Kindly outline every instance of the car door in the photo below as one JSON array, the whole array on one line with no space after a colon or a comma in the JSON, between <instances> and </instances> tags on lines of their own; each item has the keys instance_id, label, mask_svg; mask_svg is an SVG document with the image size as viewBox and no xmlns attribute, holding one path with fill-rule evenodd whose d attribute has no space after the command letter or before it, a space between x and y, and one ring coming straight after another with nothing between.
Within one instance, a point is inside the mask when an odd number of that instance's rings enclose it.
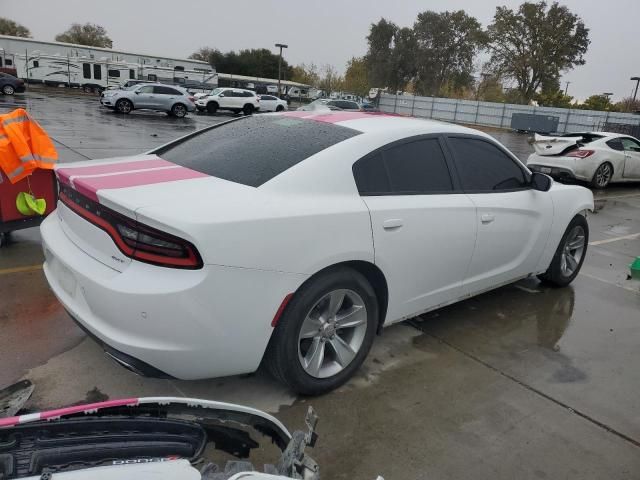
<instances>
[{"instance_id":1,"label":"car door","mask_svg":"<svg viewBox=\"0 0 640 480\"><path fill-rule=\"evenodd\" d=\"M154 107L155 100L154 89L154 85L143 85L136 90L133 99L135 108L149 109Z\"/></svg>"},{"instance_id":2,"label":"car door","mask_svg":"<svg viewBox=\"0 0 640 480\"><path fill-rule=\"evenodd\" d=\"M376 263L385 274L389 291L388 322L396 321L437 306L451 302L459 296L462 283L472 256L475 239L475 207L469 198L456 187L450 173L450 165L444 154L442 140L438 135L427 135L396 142L365 157L354 164L353 171L359 191L370 212Z\"/></svg>"},{"instance_id":3,"label":"car door","mask_svg":"<svg viewBox=\"0 0 640 480\"><path fill-rule=\"evenodd\" d=\"M625 158L623 177L630 179L640 179L640 143L634 139L627 137L623 137L621 140L624 150Z\"/></svg>"},{"instance_id":4,"label":"car door","mask_svg":"<svg viewBox=\"0 0 640 480\"><path fill-rule=\"evenodd\" d=\"M535 272L540 257L545 247L553 218L553 205L550 193L534 190L529 183L530 176L521 163L505 150L489 139L470 135L448 135L447 142L453 154L455 167L461 186L476 207L476 222L477 233L475 249L463 287L463 294L474 294L515 280Z\"/></svg>"},{"instance_id":5,"label":"car door","mask_svg":"<svg viewBox=\"0 0 640 480\"><path fill-rule=\"evenodd\" d=\"M277 102L275 97L267 95L262 95L260 98L260 110L263 111L275 111Z\"/></svg>"},{"instance_id":6,"label":"car door","mask_svg":"<svg viewBox=\"0 0 640 480\"><path fill-rule=\"evenodd\" d=\"M166 111L170 111L173 105L177 98L181 96L179 92L173 88L161 85L153 86L154 100L154 108L158 110Z\"/></svg>"}]
</instances>

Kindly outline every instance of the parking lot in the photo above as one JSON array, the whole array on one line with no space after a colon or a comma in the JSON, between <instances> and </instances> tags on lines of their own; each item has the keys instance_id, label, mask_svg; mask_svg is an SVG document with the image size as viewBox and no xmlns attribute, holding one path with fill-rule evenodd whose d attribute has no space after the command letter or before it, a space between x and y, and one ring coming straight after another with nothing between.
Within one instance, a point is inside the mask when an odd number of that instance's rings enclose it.
<instances>
[{"instance_id":1,"label":"parking lot","mask_svg":"<svg viewBox=\"0 0 640 480\"><path fill-rule=\"evenodd\" d=\"M298 398L261 371L245 376L192 382L141 378L115 364L70 320L49 289L41 269L43 258L37 228L14 233L14 242L0 250L0 316L1 388L24 377L37 385L28 407L37 410L83 402L135 396L187 396L242 403L272 412L290 428L301 427L305 410L311 403L320 417L318 444L313 453L325 478L374 479L378 474L388 478L458 479L463 478L631 479L640 477L640 281L628 279L629 265L640 252L640 185L624 185L596 193L596 210L589 218L591 237L586 261L575 283L564 289L550 289L531 278L388 328L376 340L371 354L357 377L335 392L318 398ZM136 112L124 117L99 107L97 97L72 95L62 91L0 97L0 112L25 107L55 139L62 163L140 153L205 126L231 118L233 114L193 115L180 120L160 113ZM524 160L531 150L525 136L497 130L489 132Z\"/></svg>"}]
</instances>

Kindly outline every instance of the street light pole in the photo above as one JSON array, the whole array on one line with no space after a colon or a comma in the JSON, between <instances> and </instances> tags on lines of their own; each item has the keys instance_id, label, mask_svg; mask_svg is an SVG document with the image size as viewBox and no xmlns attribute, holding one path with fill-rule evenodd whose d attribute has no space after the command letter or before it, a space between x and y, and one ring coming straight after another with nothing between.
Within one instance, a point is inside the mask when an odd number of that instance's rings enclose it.
<instances>
[{"instance_id":1,"label":"street light pole","mask_svg":"<svg viewBox=\"0 0 640 480\"><path fill-rule=\"evenodd\" d=\"M566 96L568 91L568 87L570 83L573 83L569 81L566 81L566 84L564 94Z\"/></svg>"},{"instance_id":2,"label":"street light pole","mask_svg":"<svg viewBox=\"0 0 640 480\"><path fill-rule=\"evenodd\" d=\"M630 80L632 81L636 81L636 85L633 97L633 101L635 105L635 103L638 91L638 87L640 83L640 77L636 77L631 77Z\"/></svg>"},{"instance_id":3,"label":"street light pole","mask_svg":"<svg viewBox=\"0 0 640 480\"><path fill-rule=\"evenodd\" d=\"M281 50L279 51L278 70L278 94L280 97L281 93L281 68L282 54L283 48L288 48L288 45L284 44L280 44L278 43L274 45Z\"/></svg>"}]
</instances>

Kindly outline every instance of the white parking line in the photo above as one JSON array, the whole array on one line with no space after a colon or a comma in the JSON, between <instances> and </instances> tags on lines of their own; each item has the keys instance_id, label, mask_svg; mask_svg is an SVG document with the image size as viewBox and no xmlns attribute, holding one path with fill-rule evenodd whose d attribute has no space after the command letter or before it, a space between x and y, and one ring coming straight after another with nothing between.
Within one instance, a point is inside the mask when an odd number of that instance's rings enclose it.
<instances>
[{"instance_id":1,"label":"white parking line","mask_svg":"<svg viewBox=\"0 0 640 480\"><path fill-rule=\"evenodd\" d=\"M589 274L580 271L579 276L583 276L592 279L605 283L612 286L618 287L636 294L640 294L640 289L633 288L628 286L618 284L614 282Z\"/></svg>"},{"instance_id":2,"label":"white parking line","mask_svg":"<svg viewBox=\"0 0 640 480\"><path fill-rule=\"evenodd\" d=\"M590 246L595 246L614 242L622 240L626 240L640 238L640 233L634 233L636 234L631 234L623 236L610 238L608 239L590 242L589 243Z\"/></svg>"}]
</instances>

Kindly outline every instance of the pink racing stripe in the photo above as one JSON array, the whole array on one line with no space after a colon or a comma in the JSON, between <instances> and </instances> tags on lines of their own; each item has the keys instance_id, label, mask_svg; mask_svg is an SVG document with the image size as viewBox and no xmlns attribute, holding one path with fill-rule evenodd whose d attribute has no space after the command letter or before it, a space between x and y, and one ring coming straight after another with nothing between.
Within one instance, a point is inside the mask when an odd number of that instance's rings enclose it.
<instances>
[{"instance_id":1,"label":"pink racing stripe","mask_svg":"<svg viewBox=\"0 0 640 480\"><path fill-rule=\"evenodd\" d=\"M173 164L169 164L176 168L167 168L155 170L147 170L129 173L125 172L99 177L78 177L74 179L74 185L76 190L80 193L95 201L99 201L97 194L98 190L124 188L155 184L175 181L208 177L206 174Z\"/></svg>"},{"instance_id":2,"label":"pink racing stripe","mask_svg":"<svg viewBox=\"0 0 640 480\"><path fill-rule=\"evenodd\" d=\"M80 405L58 409L32 414L11 417L0 419L0 427L8 427L29 422L56 418L67 415L79 413L89 413L100 409L123 406L137 406L139 402L139 398L128 398L88 404Z\"/></svg>"},{"instance_id":3,"label":"pink racing stripe","mask_svg":"<svg viewBox=\"0 0 640 480\"><path fill-rule=\"evenodd\" d=\"M157 157L155 158L149 158L142 160L123 162L116 161L112 163L92 166L66 167L56 169L58 179L63 183L70 185L70 177L86 175L95 175L124 172L129 171L150 168L155 168L175 165L163 159Z\"/></svg>"}]
</instances>

